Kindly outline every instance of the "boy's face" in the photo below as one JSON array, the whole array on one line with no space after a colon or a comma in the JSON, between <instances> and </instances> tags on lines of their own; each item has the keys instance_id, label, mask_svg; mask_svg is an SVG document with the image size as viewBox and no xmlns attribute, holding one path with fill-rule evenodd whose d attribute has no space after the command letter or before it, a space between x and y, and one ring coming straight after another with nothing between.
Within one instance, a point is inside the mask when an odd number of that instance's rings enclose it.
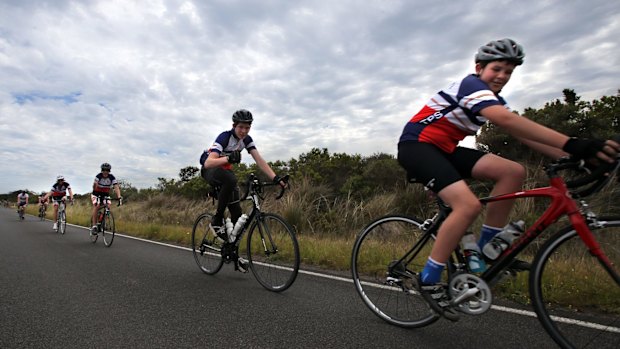
<instances>
[{"instance_id":1,"label":"boy's face","mask_svg":"<svg viewBox=\"0 0 620 349\"><path fill-rule=\"evenodd\" d=\"M248 134L250 130L251 126L249 123L239 123L235 126L234 130L236 135L239 139L241 139L245 138Z\"/></svg>"},{"instance_id":2,"label":"boy's face","mask_svg":"<svg viewBox=\"0 0 620 349\"><path fill-rule=\"evenodd\" d=\"M516 64L505 61L494 61L489 63L483 67L480 63L476 64L476 73L479 75L480 79L487 83L493 92L499 93L509 80L516 66Z\"/></svg>"}]
</instances>

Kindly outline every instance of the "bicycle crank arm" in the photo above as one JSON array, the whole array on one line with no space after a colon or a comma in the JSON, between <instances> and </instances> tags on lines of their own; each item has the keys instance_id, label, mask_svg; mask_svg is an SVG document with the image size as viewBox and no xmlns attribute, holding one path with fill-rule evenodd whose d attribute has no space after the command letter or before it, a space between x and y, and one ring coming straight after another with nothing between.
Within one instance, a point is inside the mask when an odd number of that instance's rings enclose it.
<instances>
[{"instance_id":1,"label":"bicycle crank arm","mask_svg":"<svg viewBox=\"0 0 620 349\"><path fill-rule=\"evenodd\" d=\"M458 305L466 300L471 298L475 296L481 290L476 287L467 290L458 294L458 296L457 296L450 301L450 305L454 306Z\"/></svg>"}]
</instances>

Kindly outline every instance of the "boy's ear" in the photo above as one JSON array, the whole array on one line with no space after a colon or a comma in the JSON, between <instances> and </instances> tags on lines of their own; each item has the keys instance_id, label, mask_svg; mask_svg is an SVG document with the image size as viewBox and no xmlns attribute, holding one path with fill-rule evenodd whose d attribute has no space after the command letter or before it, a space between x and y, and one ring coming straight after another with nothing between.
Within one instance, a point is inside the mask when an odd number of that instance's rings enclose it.
<instances>
[{"instance_id":1,"label":"boy's ear","mask_svg":"<svg viewBox=\"0 0 620 349\"><path fill-rule=\"evenodd\" d=\"M482 65L480 63L476 63L475 66L475 70L477 75L479 75L482 69Z\"/></svg>"}]
</instances>

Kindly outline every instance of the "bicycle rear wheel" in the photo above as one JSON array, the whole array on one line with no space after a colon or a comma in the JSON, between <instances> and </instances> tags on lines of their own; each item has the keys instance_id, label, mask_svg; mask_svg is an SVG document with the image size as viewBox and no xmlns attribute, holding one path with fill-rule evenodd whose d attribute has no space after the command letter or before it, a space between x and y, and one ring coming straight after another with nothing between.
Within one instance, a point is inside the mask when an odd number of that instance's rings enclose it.
<instances>
[{"instance_id":1,"label":"bicycle rear wheel","mask_svg":"<svg viewBox=\"0 0 620 349\"><path fill-rule=\"evenodd\" d=\"M268 290L276 292L280 292L289 288L295 280L299 269L300 260L298 243L293 228L281 217L275 214L261 213L258 217L252 224L248 233L247 240L247 252L249 264L253 274L259 283Z\"/></svg>"},{"instance_id":2,"label":"bicycle rear wheel","mask_svg":"<svg viewBox=\"0 0 620 349\"><path fill-rule=\"evenodd\" d=\"M612 263L608 270L596 257L592 256L572 226L562 229L542 246L534 260L530 277L530 296L535 310L542 325L557 344L564 348L617 348L620 342L620 217L613 218L599 218L600 227L590 224L590 228L602 250Z\"/></svg>"},{"instance_id":3,"label":"bicycle rear wheel","mask_svg":"<svg viewBox=\"0 0 620 349\"><path fill-rule=\"evenodd\" d=\"M67 225L66 216L66 211L63 209L62 211L58 212L58 232L61 234L65 234L66 230L66 223Z\"/></svg>"},{"instance_id":4,"label":"bicycle rear wheel","mask_svg":"<svg viewBox=\"0 0 620 349\"><path fill-rule=\"evenodd\" d=\"M417 276L423 268L430 253L434 240L421 229L422 223L419 219L400 216L388 216L376 220L364 228L359 234L354 244L351 263L353 281L357 292L369 309L380 318L393 325L404 327L423 327L436 321L439 317L429 306L416 289ZM419 250L403 263L397 262L404 257L413 246L419 244Z\"/></svg>"},{"instance_id":5,"label":"bicycle rear wheel","mask_svg":"<svg viewBox=\"0 0 620 349\"><path fill-rule=\"evenodd\" d=\"M110 247L113 242L115 234L115 223L113 215L111 211L107 211L107 212L104 216L104 220L102 226L102 230L103 240L106 247Z\"/></svg>"},{"instance_id":6,"label":"bicycle rear wheel","mask_svg":"<svg viewBox=\"0 0 620 349\"><path fill-rule=\"evenodd\" d=\"M197 218L194 224L192 232L192 250L196 263L203 272L210 275L216 274L221 268L223 264L223 261L221 252L224 241L220 239L216 236L215 232L211 226L212 218L212 214L204 213Z\"/></svg>"}]
</instances>

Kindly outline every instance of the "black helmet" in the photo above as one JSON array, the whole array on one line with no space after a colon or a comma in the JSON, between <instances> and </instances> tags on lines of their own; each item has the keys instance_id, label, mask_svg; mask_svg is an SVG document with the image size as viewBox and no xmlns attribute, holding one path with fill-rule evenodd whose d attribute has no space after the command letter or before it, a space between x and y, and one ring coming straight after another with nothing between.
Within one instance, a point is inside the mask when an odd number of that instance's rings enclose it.
<instances>
[{"instance_id":1,"label":"black helmet","mask_svg":"<svg viewBox=\"0 0 620 349\"><path fill-rule=\"evenodd\" d=\"M108 163L103 163L101 166L101 170L104 171L110 171L111 169L111 165Z\"/></svg>"},{"instance_id":2,"label":"black helmet","mask_svg":"<svg viewBox=\"0 0 620 349\"><path fill-rule=\"evenodd\" d=\"M242 122L251 124L253 120L253 118L252 113L247 110L243 109L240 109L235 112L232 117L233 122L236 123Z\"/></svg>"},{"instance_id":3,"label":"black helmet","mask_svg":"<svg viewBox=\"0 0 620 349\"><path fill-rule=\"evenodd\" d=\"M521 65L523 62L525 54L522 46L517 43L513 40L508 38L491 41L485 45L481 46L475 56L475 62L487 62L501 60L512 62L517 65Z\"/></svg>"}]
</instances>

